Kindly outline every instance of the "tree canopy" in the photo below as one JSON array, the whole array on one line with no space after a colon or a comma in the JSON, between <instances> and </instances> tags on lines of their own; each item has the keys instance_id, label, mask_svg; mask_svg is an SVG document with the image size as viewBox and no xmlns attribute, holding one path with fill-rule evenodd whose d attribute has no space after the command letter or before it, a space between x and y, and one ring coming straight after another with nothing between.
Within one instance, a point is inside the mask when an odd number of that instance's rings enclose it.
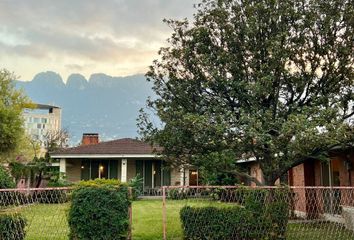
<instances>
[{"instance_id":1,"label":"tree canopy","mask_svg":"<svg viewBox=\"0 0 354 240\"><path fill-rule=\"evenodd\" d=\"M15 150L24 137L24 133L22 111L27 107L32 107L30 102L28 98L23 94L23 92L15 89L13 82L16 78L14 75L6 70L0 70L0 154L5 154Z\"/></svg>"},{"instance_id":2,"label":"tree canopy","mask_svg":"<svg viewBox=\"0 0 354 240\"><path fill-rule=\"evenodd\" d=\"M154 61L147 74L148 80L152 82L157 98L148 100L148 106L161 118L162 126L156 126L151 122L148 114L142 110L138 120L141 134L145 138L163 147L165 157L175 164L193 164L203 169L224 172L234 171L250 178L246 173L237 171L237 160L253 159L260 164L266 184L272 184L292 167L304 162L308 159L326 159L329 150L350 145L354 142L353 119L354 80L353 75L354 45L354 3L350 0L216 0L204 0L196 9L193 21L165 20L174 32L168 40L168 45L159 51L160 58Z\"/></svg>"}]
</instances>

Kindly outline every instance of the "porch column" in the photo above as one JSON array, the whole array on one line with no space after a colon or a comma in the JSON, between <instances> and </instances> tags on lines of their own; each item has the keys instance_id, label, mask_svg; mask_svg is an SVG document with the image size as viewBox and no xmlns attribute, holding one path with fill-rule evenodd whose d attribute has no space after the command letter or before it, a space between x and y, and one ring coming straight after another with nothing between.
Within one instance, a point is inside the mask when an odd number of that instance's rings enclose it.
<instances>
[{"instance_id":1,"label":"porch column","mask_svg":"<svg viewBox=\"0 0 354 240\"><path fill-rule=\"evenodd\" d=\"M121 182L127 182L127 159L122 159L121 164Z\"/></svg>"},{"instance_id":2,"label":"porch column","mask_svg":"<svg viewBox=\"0 0 354 240\"><path fill-rule=\"evenodd\" d=\"M155 168L155 164L153 161L152 166L152 188L156 187L155 186L155 173L156 175Z\"/></svg>"},{"instance_id":3,"label":"porch column","mask_svg":"<svg viewBox=\"0 0 354 240\"><path fill-rule=\"evenodd\" d=\"M60 159L59 168L59 178L62 179L66 176L66 159Z\"/></svg>"},{"instance_id":4,"label":"porch column","mask_svg":"<svg viewBox=\"0 0 354 240\"><path fill-rule=\"evenodd\" d=\"M182 167L180 171L180 185L183 186L185 185L185 169Z\"/></svg>"}]
</instances>

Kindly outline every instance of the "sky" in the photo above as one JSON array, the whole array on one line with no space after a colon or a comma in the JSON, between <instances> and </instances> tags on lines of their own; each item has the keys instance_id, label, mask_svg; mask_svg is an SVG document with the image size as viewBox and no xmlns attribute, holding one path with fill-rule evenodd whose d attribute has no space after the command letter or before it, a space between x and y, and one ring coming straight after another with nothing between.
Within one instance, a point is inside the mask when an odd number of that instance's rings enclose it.
<instances>
[{"instance_id":1,"label":"sky","mask_svg":"<svg viewBox=\"0 0 354 240\"><path fill-rule=\"evenodd\" d=\"M80 73L87 77L94 73L103 73L114 76L124 76L145 73L148 67L157 56L157 50L166 44L166 40L171 34L171 29L161 21L165 18L172 19L182 19L186 17L190 19L195 11L193 7L198 0L61 0L57 1L39 0L0 0L0 68L5 68L13 72L22 80L31 80L37 73L50 70L59 73L65 79L72 73Z\"/></svg>"}]
</instances>

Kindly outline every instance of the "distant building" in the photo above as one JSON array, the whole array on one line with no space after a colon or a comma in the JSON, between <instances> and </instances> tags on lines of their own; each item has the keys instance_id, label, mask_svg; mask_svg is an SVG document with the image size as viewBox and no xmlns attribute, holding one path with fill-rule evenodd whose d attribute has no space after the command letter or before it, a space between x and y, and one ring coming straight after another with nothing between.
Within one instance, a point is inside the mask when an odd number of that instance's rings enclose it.
<instances>
[{"instance_id":1,"label":"distant building","mask_svg":"<svg viewBox=\"0 0 354 240\"><path fill-rule=\"evenodd\" d=\"M44 146L45 138L46 133L52 131L57 131L61 130L61 108L56 106L41 104L37 104L35 109L26 109L23 115L24 116L25 128L26 132L30 135L33 140L37 141L42 147Z\"/></svg>"}]
</instances>

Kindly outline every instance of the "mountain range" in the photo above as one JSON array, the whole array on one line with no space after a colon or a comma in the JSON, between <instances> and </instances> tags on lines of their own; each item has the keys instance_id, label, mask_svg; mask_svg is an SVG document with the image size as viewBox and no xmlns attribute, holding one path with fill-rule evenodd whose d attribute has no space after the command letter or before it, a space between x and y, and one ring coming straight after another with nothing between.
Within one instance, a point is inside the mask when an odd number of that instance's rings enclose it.
<instances>
[{"instance_id":1,"label":"mountain range","mask_svg":"<svg viewBox=\"0 0 354 240\"><path fill-rule=\"evenodd\" d=\"M80 140L83 133L88 132L99 133L101 140L107 140L125 137L138 137L136 119L139 113L139 109L145 107L147 98L153 95L152 86L143 75L135 75L124 77L113 77L102 73L92 74L88 80L83 75L77 74L70 75L65 83L60 75L51 71L38 73L31 81L16 81L16 87L22 89L35 103L48 104L58 106L62 108L62 127L68 130L70 134L70 141L71 145L76 145Z\"/></svg>"}]
</instances>

